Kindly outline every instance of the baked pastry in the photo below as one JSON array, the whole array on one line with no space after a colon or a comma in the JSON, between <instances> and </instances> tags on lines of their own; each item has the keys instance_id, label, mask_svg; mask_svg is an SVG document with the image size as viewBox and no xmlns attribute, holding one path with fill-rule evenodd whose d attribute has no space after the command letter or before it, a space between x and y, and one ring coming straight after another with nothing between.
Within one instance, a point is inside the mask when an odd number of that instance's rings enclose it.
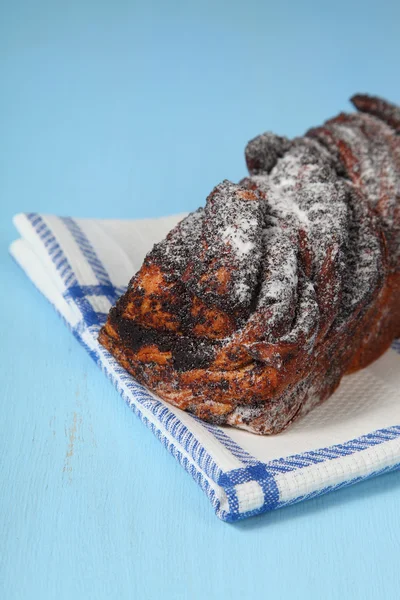
<instances>
[{"instance_id":1,"label":"baked pastry","mask_svg":"<svg viewBox=\"0 0 400 600\"><path fill-rule=\"evenodd\" d=\"M147 255L139 272L132 278L127 291L113 307L98 339L141 384L172 404L214 424L235 426L261 434L277 433L333 394L343 375L364 367L381 355L400 331L400 109L382 100L358 94L352 100L361 113L342 114L294 141L267 132L248 143L245 154L250 175L238 184L225 181L215 187L203 207L188 215Z\"/></svg>"}]
</instances>

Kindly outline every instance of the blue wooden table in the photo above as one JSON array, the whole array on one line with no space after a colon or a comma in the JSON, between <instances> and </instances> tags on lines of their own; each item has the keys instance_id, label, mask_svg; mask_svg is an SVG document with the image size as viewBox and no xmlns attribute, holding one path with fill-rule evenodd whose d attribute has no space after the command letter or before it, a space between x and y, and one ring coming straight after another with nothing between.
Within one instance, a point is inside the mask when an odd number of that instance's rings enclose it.
<instances>
[{"instance_id":1,"label":"blue wooden table","mask_svg":"<svg viewBox=\"0 0 400 600\"><path fill-rule=\"evenodd\" d=\"M237 180L245 174L243 148L248 139L267 129L292 136L348 107L347 98L357 91L378 93L400 103L399 56L399 2L205 2L201 3L123 2L25 2L5 0L0 8L0 268L2 284L0 296L1 333L0 358L1 389L0 438L0 598L5 600L170 599L230 598L393 599L399 598L400 516L400 473L390 474L315 500L231 526L218 521L200 489L131 412L39 293L6 254L14 234L10 219L16 211L34 211L79 216L120 217L155 216L197 208L215 184L224 178Z\"/></svg>"}]
</instances>

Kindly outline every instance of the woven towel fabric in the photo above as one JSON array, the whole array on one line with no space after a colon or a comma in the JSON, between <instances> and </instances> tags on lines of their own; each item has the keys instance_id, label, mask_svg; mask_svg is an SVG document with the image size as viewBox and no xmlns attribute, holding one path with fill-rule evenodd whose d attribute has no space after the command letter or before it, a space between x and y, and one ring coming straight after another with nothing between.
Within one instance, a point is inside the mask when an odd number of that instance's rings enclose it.
<instances>
[{"instance_id":1,"label":"woven towel fabric","mask_svg":"<svg viewBox=\"0 0 400 600\"><path fill-rule=\"evenodd\" d=\"M367 369L344 379L336 393L326 402L282 434L264 437L242 431L208 425L162 401L141 386L119 366L110 354L97 343L97 334L107 315L109 309L123 292L129 280L140 266L145 255L155 242L160 240L183 215L149 220L129 221L63 218L34 214L19 214L13 220L20 236L11 246L10 252L33 282L55 308L76 337L113 383L126 402L205 491L219 518L228 521L234 521L316 496L400 466L400 341L394 342L392 349Z\"/></svg>"}]
</instances>

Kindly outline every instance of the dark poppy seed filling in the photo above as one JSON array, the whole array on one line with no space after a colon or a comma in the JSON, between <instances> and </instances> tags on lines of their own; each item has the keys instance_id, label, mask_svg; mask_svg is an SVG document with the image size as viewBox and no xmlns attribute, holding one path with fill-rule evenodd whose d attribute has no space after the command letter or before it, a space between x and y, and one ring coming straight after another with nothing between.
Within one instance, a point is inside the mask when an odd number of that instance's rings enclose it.
<instances>
[{"instance_id":1,"label":"dark poppy seed filling","mask_svg":"<svg viewBox=\"0 0 400 600\"><path fill-rule=\"evenodd\" d=\"M215 344L204 338L204 340L181 336L171 333L154 330L143 326L130 319L123 318L113 321L113 317L109 317L120 337L126 347L135 352L144 346L149 346L156 345L161 353L171 352L172 356L172 363L174 368L180 371L198 368L205 368L209 366L213 359L215 352L214 348Z\"/></svg>"}]
</instances>

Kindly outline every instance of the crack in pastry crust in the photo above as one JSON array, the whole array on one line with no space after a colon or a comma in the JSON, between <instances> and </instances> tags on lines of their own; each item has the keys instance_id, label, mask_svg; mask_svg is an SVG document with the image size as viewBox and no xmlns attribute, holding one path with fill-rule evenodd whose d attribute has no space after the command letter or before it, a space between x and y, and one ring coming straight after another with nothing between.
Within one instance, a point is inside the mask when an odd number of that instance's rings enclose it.
<instances>
[{"instance_id":1,"label":"crack in pastry crust","mask_svg":"<svg viewBox=\"0 0 400 600\"><path fill-rule=\"evenodd\" d=\"M344 375L364 367L381 355L400 332L400 136L400 109L380 99L357 95L352 100L361 113L341 115L291 141L268 132L250 141L245 152L250 175L238 184L225 181L214 188L203 207L187 216L147 255L139 272L132 278L127 292L120 298L99 335L99 340L140 383L171 403L212 423L232 425L262 434L277 433L331 395Z\"/></svg>"}]
</instances>

